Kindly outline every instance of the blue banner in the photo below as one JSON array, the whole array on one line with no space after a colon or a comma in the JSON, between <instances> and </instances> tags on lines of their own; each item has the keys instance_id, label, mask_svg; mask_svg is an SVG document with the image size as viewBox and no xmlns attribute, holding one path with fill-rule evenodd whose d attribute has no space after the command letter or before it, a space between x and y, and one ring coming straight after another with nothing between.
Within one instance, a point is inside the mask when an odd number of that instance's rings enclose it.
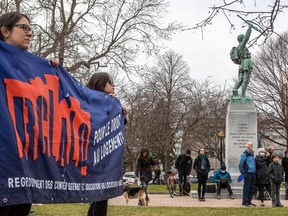
<instances>
[{"instance_id":1,"label":"blue banner","mask_svg":"<svg viewBox=\"0 0 288 216\"><path fill-rule=\"evenodd\" d=\"M122 107L118 99L110 95L89 89L77 81L62 68L51 66L47 60L13 46L0 41L0 126L0 206L27 203L86 203L103 200L121 195L123 191L122 181L124 146L124 120Z\"/></svg>"}]
</instances>

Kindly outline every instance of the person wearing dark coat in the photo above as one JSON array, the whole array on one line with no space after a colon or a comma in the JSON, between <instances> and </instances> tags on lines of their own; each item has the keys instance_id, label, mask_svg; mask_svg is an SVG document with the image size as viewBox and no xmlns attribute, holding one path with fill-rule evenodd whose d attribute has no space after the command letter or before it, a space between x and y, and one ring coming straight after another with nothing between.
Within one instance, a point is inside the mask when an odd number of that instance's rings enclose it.
<instances>
[{"instance_id":1,"label":"person wearing dark coat","mask_svg":"<svg viewBox=\"0 0 288 216\"><path fill-rule=\"evenodd\" d=\"M152 173L151 166L157 165L156 164L156 163L153 159L152 154L146 148L142 148L136 163L136 170L135 175L137 179L140 179L142 188L145 190L146 197L146 201L149 201L149 198L147 192L148 183L152 180ZM142 203L140 199L139 201L139 205L142 205Z\"/></svg>"},{"instance_id":2,"label":"person wearing dark coat","mask_svg":"<svg viewBox=\"0 0 288 216\"><path fill-rule=\"evenodd\" d=\"M198 155L194 162L193 167L193 169L197 172L198 186L198 200L201 201L205 201L206 183L208 178L208 174L210 170L210 163L206 155L205 156L205 151L204 149L200 149L198 153Z\"/></svg>"},{"instance_id":3,"label":"person wearing dark coat","mask_svg":"<svg viewBox=\"0 0 288 216\"><path fill-rule=\"evenodd\" d=\"M285 155L283 159L282 160L282 165L285 175L285 200L288 200L288 149L286 149L284 155Z\"/></svg>"},{"instance_id":4,"label":"person wearing dark coat","mask_svg":"<svg viewBox=\"0 0 288 216\"><path fill-rule=\"evenodd\" d=\"M271 184L271 193L272 203L272 207L283 207L283 206L280 201L280 187L283 180L283 174L284 174L282 166L279 162L279 157L277 154L273 153L271 158L273 162L268 166L268 173L270 178Z\"/></svg>"},{"instance_id":5,"label":"person wearing dark coat","mask_svg":"<svg viewBox=\"0 0 288 216\"><path fill-rule=\"evenodd\" d=\"M192 168L193 160L191 157L191 150L189 149L187 149L186 152L187 153L181 154L177 157L175 164L175 168L179 171L178 172L179 181L182 187L179 188L183 188L186 183L187 179L190 179L186 177L190 175Z\"/></svg>"},{"instance_id":6,"label":"person wearing dark coat","mask_svg":"<svg viewBox=\"0 0 288 216\"><path fill-rule=\"evenodd\" d=\"M269 146L267 152L270 154L269 159L269 164L273 162L272 159L272 155L273 153L276 154L275 150L273 149L275 149L274 146Z\"/></svg>"},{"instance_id":7,"label":"person wearing dark coat","mask_svg":"<svg viewBox=\"0 0 288 216\"><path fill-rule=\"evenodd\" d=\"M256 172L255 185L257 186L259 193L259 198L261 201L261 206L264 206L264 200L265 198L264 193L264 189L266 189L266 190L269 194L271 197L271 188L270 179L268 173L268 167L270 163L270 154L263 148L259 148L257 151L258 153L255 159L256 165Z\"/></svg>"}]
</instances>

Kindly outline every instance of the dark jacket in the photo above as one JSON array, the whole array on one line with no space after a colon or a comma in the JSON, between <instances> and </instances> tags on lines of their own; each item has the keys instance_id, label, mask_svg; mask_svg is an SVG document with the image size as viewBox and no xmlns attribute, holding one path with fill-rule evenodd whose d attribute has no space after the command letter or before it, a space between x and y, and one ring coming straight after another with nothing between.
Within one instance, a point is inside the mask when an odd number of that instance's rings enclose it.
<instances>
[{"instance_id":1,"label":"dark jacket","mask_svg":"<svg viewBox=\"0 0 288 216\"><path fill-rule=\"evenodd\" d=\"M255 184L258 185L266 184L270 184L270 179L268 173L268 168L270 161L269 157L262 157L258 155L257 155L255 159L256 165L256 175Z\"/></svg>"},{"instance_id":2,"label":"dark jacket","mask_svg":"<svg viewBox=\"0 0 288 216\"><path fill-rule=\"evenodd\" d=\"M178 171L178 173L181 169L183 171L188 175L190 175L192 168L193 160L190 156L186 156L186 154L180 154L177 158L175 163L175 167Z\"/></svg>"},{"instance_id":3,"label":"dark jacket","mask_svg":"<svg viewBox=\"0 0 288 216\"><path fill-rule=\"evenodd\" d=\"M137 160L136 167L136 174L135 172L136 177L140 177L140 181L145 181L150 182L148 181L152 180L152 173L151 166L153 166L156 164L153 159L152 156L147 149L142 149L142 150ZM147 151L147 157L143 157L142 154L145 151Z\"/></svg>"},{"instance_id":4,"label":"dark jacket","mask_svg":"<svg viewBox=\"0 0 288 216\"><path fill-rule=\"evenodd\" d=\"M281 184L283 180L283 169L281 164L274 162L272 162L268 167L268 172L271 182L275 183L276 184Z\"/></svg>"},{"instance_id":5,"label":"dark jacket","mask_svg":"<svg viewBox=\"0 0 288 216\"><path fill-rule=\"evenodd\" d=\"M205 156L203 160L205 160L205 164L206 164L204 169L201 168L201 162L200 155L198 155L194 162L193 167L193 169L197 172L197 176L199 175L205 177L203 176L207 176L208 178L208 174L210 170L210 163L206 155Z\"/></svg>"},{"instance_id":6,"label":"dark jacket","mask_svg":"<svg viewBox=\"0 0 288 216\"><path fill-rule=\"evenodd\" d=\"M288 182L288 158L286 157L285 156L282 160L282 166L285 173L285 182Z\"/></svg>"}]
</instances>

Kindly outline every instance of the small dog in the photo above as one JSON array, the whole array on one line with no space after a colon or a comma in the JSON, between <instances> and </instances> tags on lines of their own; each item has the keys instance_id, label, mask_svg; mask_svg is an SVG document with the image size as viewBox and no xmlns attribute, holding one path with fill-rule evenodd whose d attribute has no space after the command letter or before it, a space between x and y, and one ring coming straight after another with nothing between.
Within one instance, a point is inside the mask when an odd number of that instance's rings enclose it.
<instances>
[{"instance_id":1,"label":"small dog","mask_svg":"<svg viewBox=\"0 0 288 216\"><path fill-rule=\"evenodd\" d=\"M146 200L146 196L145 191L143 188L139 187L126 187L124 188L124 192L123 194L125 198L126 202L127 205L129 199L133 199L137 198L138 199L142 202L143 206L148 206L148 200Z\"/></svg>"}]
</instances>

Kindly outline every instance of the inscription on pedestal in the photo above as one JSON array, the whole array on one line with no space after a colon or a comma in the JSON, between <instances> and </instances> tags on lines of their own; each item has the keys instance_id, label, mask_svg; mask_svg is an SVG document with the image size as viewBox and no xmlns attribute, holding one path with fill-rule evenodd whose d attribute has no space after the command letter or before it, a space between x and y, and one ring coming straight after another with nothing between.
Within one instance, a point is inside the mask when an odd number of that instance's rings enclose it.
<instances>
[{"instance_id":1,"label":"inscription on pedestal","mask_svg":"<svg viewBox=\"0 0 288 216\"><path fill-rule=\"evenodd\" d=\"M239 103L238 104L234 104L230 102L228 106L228 110L226 120L226 125L225 148L225 161L227 168L231 175L234 181L232 182L235 184L237 175L239 176L238 164L240 159L240 155L244 152L246 148L245 144L250 141L254 144L254 151L257 147L257 115L255 107L253 100L252 102L243 104Z\"/></svg>"},{"instance_id":2,"label":"inscription on pedestal","mask_svg":"<svg viewBox=\"0 0 288 216\"><path fill-rule=\"evenodd\" d=\"M256 132L250 132L249 128L247 123L238 123L237 125L236 132L231 132L230 131L229 136L231 136L232 141L232 145L237 146L242 149L243 149L247 148L242 144L247 142L253 140L257 134Z\"/></svg>"}]
</instances>

